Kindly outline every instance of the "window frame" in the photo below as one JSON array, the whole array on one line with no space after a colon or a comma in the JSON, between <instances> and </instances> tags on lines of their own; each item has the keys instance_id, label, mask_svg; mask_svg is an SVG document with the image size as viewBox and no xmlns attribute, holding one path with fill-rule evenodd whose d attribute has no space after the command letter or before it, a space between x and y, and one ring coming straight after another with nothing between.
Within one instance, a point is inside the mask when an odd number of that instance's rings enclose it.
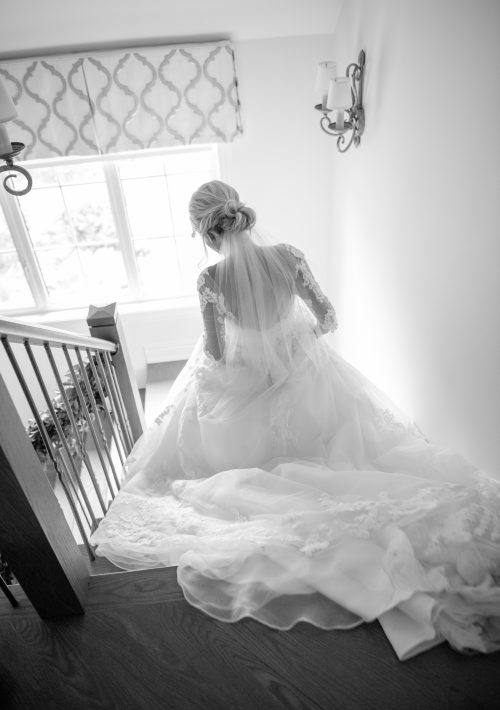
<instances>
[{"instance_id":1,"label":"window frame","mask_svg":"<svg viewBox=\"0 0 500 710\"><path fill-rule=\"evenodd\" d=\"M118 169L118 162L135 158L161 157L168 154L196 152L201 150L210 151L210 162L213 179L221 179L221 173L227 161L226 146L215 143L210 143L131 151L94 156L62 156L61 158L26 161L23 165L28 169L98 163L103 166L104 181L107 188L111 213L116 227L116 234L124 264L131 296L119 303L129 306L145 306L149 303L156 308L159 302L184 302L191 297L184 295L151 298L142 292L132 232L128 220L126 204ZM24 198L11 196L0 187L0 202L11 237L35 303L33 306L20 308L1 308L0 313L8 317L26 316L38 314L47 315L82 310L83 305L71 304L66 308L50 304L49 297L19 201Z\"/></svg>"}]
</instances>

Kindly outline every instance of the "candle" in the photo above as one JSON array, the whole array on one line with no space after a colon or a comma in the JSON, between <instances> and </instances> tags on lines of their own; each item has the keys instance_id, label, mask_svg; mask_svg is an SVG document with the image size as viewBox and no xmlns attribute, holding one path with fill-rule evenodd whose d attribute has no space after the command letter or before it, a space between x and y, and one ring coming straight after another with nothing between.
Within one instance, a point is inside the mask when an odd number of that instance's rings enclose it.
<instances>
[{"instance_id":1,"label":"candle","mask_svg":"<svg viewBox=\"0 0 500 710\"><path fill-rule=\"evenodd\" d=\"M327 104L326 103L327 108L332 110L349 109L352 104L351 84L349 77L339 77L330 80L329 84Z\"/></svg>"},{"instance_id":2,"label":"candle","mask_svg":"<svg viewBox=\"0 0 500 710\"><path fill-rule=\"evenodd\" d=\"M4 123L13 119L17 116L17 111L11 98L2 82L0 80L0 155L12 152L11 143Z\"/></svg>"},{"instance_id":3,"label":"candle","mask_svg":"<svg viewBox=\"0 0 500 710\"><path fill-rule=\"evenodd\" d=\"M0 123L0 155L9 154L12 150L11 143L5 125L2 123Z\"/></svg>"}]
</instances>

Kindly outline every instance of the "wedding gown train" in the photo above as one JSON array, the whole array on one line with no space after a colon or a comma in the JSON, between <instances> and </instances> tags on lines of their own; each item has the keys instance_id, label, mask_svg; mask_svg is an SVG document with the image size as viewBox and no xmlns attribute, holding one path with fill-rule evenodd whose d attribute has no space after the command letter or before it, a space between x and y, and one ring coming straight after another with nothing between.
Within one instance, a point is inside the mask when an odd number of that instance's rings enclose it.
<instances>
[{"instance_id":1,"label":"wedding gown train","mask_svg":"<svg viewBox=\"0 0 500 710\"><path fill-rule=\"evenodd\" d=\"M336 327L334 310L316 283L301 252L285 244L276 248L295 285L295 293L276 324L260 330L243 326L233 313L214 266L201 273L198 286L206 331L173 386L163 412L137 442L125 465L123 486L91 540L101 554L123 569L177 565L178 581L188 602L215 618L230 622L249 616L275 629L288 629L303 620L323 629L346 629L378 619L399 658L403 660L445 640L460 652L491 652L500 649L500 483L474 467L457 453L427 442L415 426L377 388L317 336Z\"/></svg>"}]
</instances>

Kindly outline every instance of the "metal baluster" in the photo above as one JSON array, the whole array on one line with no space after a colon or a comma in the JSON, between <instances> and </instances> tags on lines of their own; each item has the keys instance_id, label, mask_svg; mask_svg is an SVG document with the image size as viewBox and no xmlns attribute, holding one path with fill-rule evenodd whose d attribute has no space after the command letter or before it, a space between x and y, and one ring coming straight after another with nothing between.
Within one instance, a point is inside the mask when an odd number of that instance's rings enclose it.
<instances>
[{"instance_id":1,"label":"metal baluster","mask_svg":"<svg viewBox=\"0 0 500 710\"><path fill-rule=\"evenodd\" d=\"M75 480L79 480L79 473L77 469L69 446L55 411L49 394L47 390L31 347L30 343L26 340L24 344L40 387L41 389L58 434L60 440L63 446L74 474ZM95 518L91 512L91 514L94 523Z\"/></svg>"},{"instance_id":2,"label":"metal baluster","mask_svg":"<svg viewBox=\"0 0 500 710\"><path fill-rule=\"evenodd\" d=\"M62 464L64 472L75 494L89 528L92 526L85 509L74 488L73 482L64 460L60 457L57 445L50 440L35 403L28 388L14 354L7 339L2 338L5 349L31 409L44 443L47 452L55 468L62 486L76 519L78 525L85 539L86 535L81 525L81 521L74 502L63 478L63 472L58 464Z\"/></svg>"},{"instance_id":3,"label":"metal baluster","mask_svg":"<svg viewBox=\"0 0 500 710\"><path fill-rule=\"evenodd\" d=\"M125 431L129 447L129 452L133 448L134 442L133 436L126 408L122 396L119 384L117 379L115 367L110 352L104 352L103 354L106 364L108 370L112 379L112 383L114 387L119 405L123 418L125 426Z\"/></svg>"},{"instance_id":4,"label":"metal baluster","mask_svg":"<svg viewBox=\"0 0 500 710\"><path fill-rule=\"evenodd\" d=\"M96 351L97 357L97 364L98 370L104 381L110 404L110 412L112 416L118 432L122 451L123 449L123 456L120 449L119 450L122 467L128 454L128 446L122 427L122 421L118 415L116 403L113 397L112 382L111 384L103 366L104 358L104 354L100 351Z\"/></svg>"},{"instance_id":5,"label":"metal baluster","mask_svg":"<svg viewBox=\"0 0 500 710\"><path fill-rule=\"evenodd\" d=\"M77 379L73 364L70 358L68 350L66 345L62 345L62 349L65 355L77 394L82 408L82 412L89 428L98 454L103 468L105 467L96 433L88 411L86 402L80 384ZM88 470L100 505L104 514L106 514L107 510L106 505L102 497L100 489L92 468ZM76 346L73 347L76 351Z\"/></svg>"},{"instance_id":6,"label":"metal baluster","mask_svg":"<svg viewBox=\"0 0 500 710\"><path fill-rule=\"evenodd\" d=\"M95 381L106 417L108 418L111 424L111 433L117 449L118 451L118 443L113 423L106 401L106 397L104 393L100 377L97 371L94 360L94 356L89 349L86 349L93 376ZM120 483L112 458L109 453L110 458L110 462L116 485L118 490L120 489ZM105 443L109 451L108 443L103 430L102 432ZM96 355L96 362L98 358Z\"/></svg>"},{"instance_id":7,"label":"metal baluster","mask_svg":"<svg viewBox=\"0 0 500 710\"><path fill-rule=\"evenodd\" d=\"M112 368L112 362L107 352L103 353L104 366L107 373L111 391L115 404L118 417L120 419L127 444L127 454L129 454L133 446L133 442L131 434L129 430L129 426L124 409L123 403L119 394L119 389L117 386Z\"/></svg>"},{"instance_id":8,"label":"metal baluster","mask_svg":"<svg viewBox=\"0 0 500 710\"><path fill-rule=\"evenodd\" d=\"M82 503L70 472L65 462L60 453L60 449L56 447L55 455L62 465L66 474L67 480L75 498L77 500L82 512L89 530L93 530L93 524L92 519L94 518L93 514L93 510L87 498L87 503ZM58 474L59 479L64 489L66 484ZM81 490L85 501L86 495L86 491L81 489ZM87 505L87 510L84 506Z\"/></svg>"},{"instance_id":9,"label":"metal baluster","mask_svg":"<svg viewBox=\"0 0 500 710\"><path fill-rule=\"evenodd\" d=\"M67 396L65 387L62 381L49 344L47 341L44 346L55 377L57 384L65 405L77 442L78 449L84 461L88 471L93 470L85 444L82 438L70 403ZM77 483L84 498L86 504L91 512L93 512L92 506L89 500L84 486L80 476L77 476ZM97 527L97 520L93 515L91 528L94 529Z\"/></svg>"},{"instance_id":10,"label":"metal baluster","mask_svg":"<svg viewBox=\"0 0 500 710\"><path fill-rule=\"evenodd\" d=\"M0 588L13 607L17 607L19 604L9 588L9 587L0 574Z\"/></svg>"},{"instance_id":11,"label":"metal baluster","mask_svg":"<svg viewBox=\"0 0 500 710\"><path fill-rule=\"evenodd\" d=\"M90 559L95 559L90 543L74 501L70 492L64 480L63 473L59 464L62 463L67 476L71 482L71 479L64 463L58 460L56 453L56 447L48 436L47 432L31 394L9 342L7 336L1 337L6 353L16 375L19 383L27 400L43 440L47 452L55 467L58 477L71 509L78 527L80 534L85 545Z\"/></svg>"},{"instance_id":12,"label":"metal baluster","mask_svg":"<svg viewBox=\"0 0 500 710\"><path fill-rule=\"evenodd\" d=\"M92 412L98 425L108 460L114 472L114 465L111 458L107 440L103 427L99 413L98 408L87 373L79 348L75 346L75 350L80 367L82 375L89 399ZM108 471L103 458L100 454L100 458L106 480L111 495L114 500L115 494ZM99 454L101 451L101 447L99 447Z\"/></svg>"}]
</instances>

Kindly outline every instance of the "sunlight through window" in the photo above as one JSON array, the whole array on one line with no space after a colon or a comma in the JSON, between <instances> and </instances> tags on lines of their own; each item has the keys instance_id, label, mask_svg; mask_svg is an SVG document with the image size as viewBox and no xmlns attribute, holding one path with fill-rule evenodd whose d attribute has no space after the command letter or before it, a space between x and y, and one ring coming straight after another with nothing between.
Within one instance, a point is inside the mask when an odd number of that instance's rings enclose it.
<instances>
[{"instance_id":1,"label":"sunlight through window","mask_svg":"<svg viewBox=\"0 0 500 710\"><path fill-rule=\"evenodd\" d=\"M64 159L30 165L34 183L32 191L21 198L13 199L0 215L0 306L4 311L45 310L84 306L91 302L113 301L126 302L179 297L196 294L196 278L203 255L203 248L199 240L192 240L187 206L190 196L201 183L219 177L215 145L137 153L90 160ZM19 258L25 249L34 263L26 276Z\"/></svg>"}]
</instances>

